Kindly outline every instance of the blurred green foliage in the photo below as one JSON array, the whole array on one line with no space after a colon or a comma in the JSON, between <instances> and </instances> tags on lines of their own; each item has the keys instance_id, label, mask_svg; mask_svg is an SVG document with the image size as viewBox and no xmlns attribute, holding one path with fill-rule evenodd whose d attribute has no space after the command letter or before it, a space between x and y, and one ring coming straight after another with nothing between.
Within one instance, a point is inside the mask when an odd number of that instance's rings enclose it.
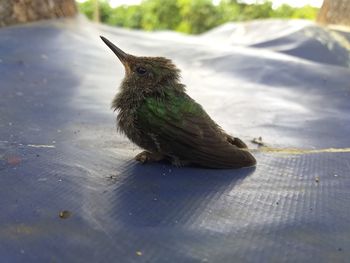
<instances>
[{"instance_id":1,"label":"blurred green foliage","mask_svg":"<svg viewBox=\"0 0 350 263\"><path fill-rule=\"evenodd\" d=\"M319 9L307 5L300 8L295 8L285 4L275 9L272 8L272 3L268 0L260 4L246 4L242 3L238 0L221 0L218 5L214 5L211 0L143 0L140 5L122 6L111 8L107 0L99 0L100 21L115 26L148 30L175 30L181 32L193 34L199 34L221 24L231 21L245 21L254 19L273 18L298 18L315 20ZM84 14L91 19L93 16L95 5L93 0L89 0L78 4L80 12Z\"/></svg>"}]
</instances>

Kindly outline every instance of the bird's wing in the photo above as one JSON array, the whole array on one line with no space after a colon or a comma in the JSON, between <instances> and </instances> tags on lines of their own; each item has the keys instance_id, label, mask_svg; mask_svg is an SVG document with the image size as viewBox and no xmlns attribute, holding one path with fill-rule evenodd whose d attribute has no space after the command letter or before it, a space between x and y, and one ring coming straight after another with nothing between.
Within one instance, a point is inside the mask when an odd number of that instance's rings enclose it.
<instances>
[{"instance_id":1,"label":"bird's wing","mask_svg":"<svg viewBox=\"0 0 350 263\"><path fill-rule=\"evenodd\" d=\"M146 98L139 110L137 122L142 131L145 136L149 136L161 150L164 153L198 165L215 168L237 168L255 165L255 158L246 150L241 149L229 142L227 136L207 114L200 105L184 93L180 95L172 93L166 99Z\"/></svg>"}]
</instances>

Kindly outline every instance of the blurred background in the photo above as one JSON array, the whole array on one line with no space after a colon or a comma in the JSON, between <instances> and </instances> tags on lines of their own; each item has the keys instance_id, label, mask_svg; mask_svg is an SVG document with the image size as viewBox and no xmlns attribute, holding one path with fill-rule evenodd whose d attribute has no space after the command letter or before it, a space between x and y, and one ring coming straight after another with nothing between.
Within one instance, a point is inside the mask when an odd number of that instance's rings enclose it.
<instances>
[{"instance_id":1,"label":"blurred background","mask_svg":"<svg viewBox=\"0 0 350 263\"><path fill-rule=\"evenodd\" d=\"M150 31L157 30L171 30L191 34L199 34L230 21L244 21L258 19L280 18L285 19L305 19L317 21L323 23L350 25L350 4L348 0L270 0L176 0L80 0L76 1L72 0L47 1L37 0L0 0L0 26L58 17L75 15L79 11L94 21L108 24L114 26L146 30Z\"/></svg>"},{"instance_id":2,"label":"blurred background","mask_svg":"<svg viewBox=\"0 0 350 263\"><path fill-rule=\"evenodd\" d=\"M134 1L113 1L80 0L78 4L79 10L90 18L111 25L132 28L147 30L172 30L185 33L196 34L202 33L217 26L230 21L242 21L266 18L289 18L316 19L319 8L321 5L321 0L301 1L250 1L228 0L215 1L209 0L156 0ZM301 6L308 1L309 5ZM125 4L129 2L129 6Z\"/></svg>"}]
</instances>

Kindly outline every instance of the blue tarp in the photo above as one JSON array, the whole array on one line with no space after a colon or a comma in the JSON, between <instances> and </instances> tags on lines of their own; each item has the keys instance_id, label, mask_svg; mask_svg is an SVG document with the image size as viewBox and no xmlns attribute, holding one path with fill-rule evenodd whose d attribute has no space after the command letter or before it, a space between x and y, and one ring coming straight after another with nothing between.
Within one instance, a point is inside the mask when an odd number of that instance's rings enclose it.
<instances>
[{"instance_id":1,"label":"blue tarp","mask_svg":"<svg viewBox=\"0 0 350 263\"><path fill-rule=\"evenodd\" d=\"M255 24L229 24L200 36L186 36L169 32L150 33L99 26L79 18L36 23L0 29L0 262L15 262L348 262L350 255L350 84L348 32L327 30L304 21L260 21ZM182 71L182 80L188 91L226 131L247 141L259 163L256 168L232 170L215 170L191 167L177 168L165 163L141 165L132 160L140 150L116 132L115 115L109 107L124 73L122 65L98 37L103 34L127 52L137 55L164 56L172 58ZM261 136L267 147L259 147L249 141ZM66 219L62 211L70 211Z\"/></svg>"}]
</instances>

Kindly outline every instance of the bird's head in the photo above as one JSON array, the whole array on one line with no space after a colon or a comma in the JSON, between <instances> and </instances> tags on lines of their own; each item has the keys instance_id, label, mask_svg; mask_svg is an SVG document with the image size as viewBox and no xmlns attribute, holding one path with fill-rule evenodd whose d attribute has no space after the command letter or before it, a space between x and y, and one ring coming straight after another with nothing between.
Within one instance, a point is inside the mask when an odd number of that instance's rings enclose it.
<instances>
[{"instance_id":1,"label":"bird's head","mask_svg":"<svg viewBox=\"0 0 350 263\"><path fill-rule=\"evenodd\" d=\"M163 57L144 57L134 56L126 53L116 46L102 35L101 38L104 42L115 54L123 65L125 69L124 86L129 87L136 87L144 92L153 92L158 90L165 86L170 86L177 85L179 80L180 74L180 70L173 64L171 60Z\"/></svg>"}]
</instances>

